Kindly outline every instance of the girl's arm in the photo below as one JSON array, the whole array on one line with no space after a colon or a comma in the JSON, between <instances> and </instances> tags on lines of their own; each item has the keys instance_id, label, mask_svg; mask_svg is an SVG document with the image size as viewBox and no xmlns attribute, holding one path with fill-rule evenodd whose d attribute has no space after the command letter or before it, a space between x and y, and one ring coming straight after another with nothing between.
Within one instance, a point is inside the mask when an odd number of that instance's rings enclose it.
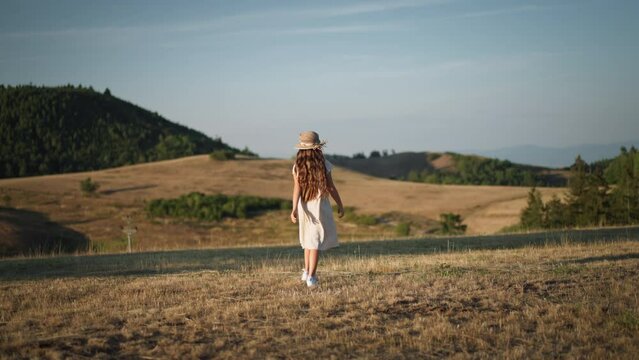
<instances>
[{"instance_id":1,"label":"girl's arm","mask_svg":"<svg viewBox=\"0 0 639 360\"><path fill-rule=\"evenodd\" d=\"M337 204L338 208L338 215L340 218L343 217L344 213L343 205L338 191L333 182L332 177L330 172L327 173L328 190L330 194L334 200Z\"/></svg>"},{"instance_id":2,"label":"girl's arm","mask_svg":"<svg viewBox=\"0 0 639 360\"><path fill-rule=\"evenodd\" d=\"M297 210L298 203L300 196L300 188L299 184L298 179L295 173L293 174L294 182L293 192L292 205L292 211L290 217L292 222L295 223L297 222L297 216L298 208Z\"/></svg>"}]
</instances>

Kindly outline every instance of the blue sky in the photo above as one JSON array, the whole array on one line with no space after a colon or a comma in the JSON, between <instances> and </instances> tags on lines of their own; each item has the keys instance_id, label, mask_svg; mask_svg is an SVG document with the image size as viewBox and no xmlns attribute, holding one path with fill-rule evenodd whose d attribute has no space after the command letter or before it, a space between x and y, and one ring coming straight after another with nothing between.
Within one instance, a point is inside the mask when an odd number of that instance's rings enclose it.
<instances>
[{"instance_id":1,"label":"blue sky","mask_svg":"<svg viewBox=\"0 0 639 360\"><path fill-rule=\"evenodd\" d=\"M89 85L100 91L107 87L117 96L239 147L247 146L263 156L290 157L299 132L313 128L329 141L326 152L348 154L375 150L438 150L489 149L526 144L555 146L635 140L639 131L639 1L568 0L537 1L457 0L329 1L2 1L0 15L0 83L59 85L67 83Z\"/></svg>"}]
</instances>

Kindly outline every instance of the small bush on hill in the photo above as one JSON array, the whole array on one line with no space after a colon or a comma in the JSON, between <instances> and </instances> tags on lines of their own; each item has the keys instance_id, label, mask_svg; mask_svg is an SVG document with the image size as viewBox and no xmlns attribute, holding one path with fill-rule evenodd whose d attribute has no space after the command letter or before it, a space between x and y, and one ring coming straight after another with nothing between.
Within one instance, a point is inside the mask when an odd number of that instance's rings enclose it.
<instances>
[{"instance_id":1,"label":"small bush on hill","mask_svg":"<svg viewBox=\"0 0 639 360\"><path fill-rule=\"evenodd\" d=\"M395 231L398 236L406 236L410 235L410 229L411 227L409 222L401 222L396 225Z\"/></svg>"},{"instance_id":2,"label":"small bush on hill","mask_svg":"<svg viewBox=\"0 0 639 360\"><path fill-rule=\"evenodd\" d=\"M446 235L457 235L465 233L468 226L462 223L461 215L452 213L441 213L440 216L440 233Z\"/></svg>"},{"instance_id":3,"label":"small bush on hill","mask_svg":"<svg viewBox=\"0 0 639 360\"><path fill-rule=\"evenodd\" d=\"M222 161L235 159L235 153L231 151L225 150L216 150L209 155L212 160L215 160Z\"/></svg>"},{"instance_id":4,"label":"small bush on hill","mask_svg":"<svg viewBox=\"0 0 639 360\"><path fill-rule=\"evenodd\" d=\"M87 178L87 179L80 181L80 188L83 194L86 196L95 194L98 189L99 189L100 185L99 183L92 181L90 177Z\"/></svg>"},{"instance_id":5,"label":"small bush on hill","mask_svg":"<svg viewBox=\"0 0 639 360\"><path fill-rule=\"evenodd\" d=\"M360 225L375 225L379 223L379 220L375 216L363 214L355 214L355 207L344 207L344 220L348 222L354 223Z\"/></svg>"}]
</instances>

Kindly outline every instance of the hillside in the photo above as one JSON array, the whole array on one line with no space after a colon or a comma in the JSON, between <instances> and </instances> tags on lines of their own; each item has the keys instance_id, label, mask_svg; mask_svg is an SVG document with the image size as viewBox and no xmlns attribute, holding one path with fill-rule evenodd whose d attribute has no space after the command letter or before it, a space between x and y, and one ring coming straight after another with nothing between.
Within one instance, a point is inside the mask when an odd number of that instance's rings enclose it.
<instances>
[{"instance_id":1,"label":"hillside","mask_svg":"<svg viewBox=\"0 0 639 360\"><path fill-rule=\"evenodd\" d=\"M208 156L201 155L179 159L142 164L91 172L8 179L0 179L0 192L10 197L10 206L32 217L36 212L48 222L85 235L92 244L102 243L107 249L122 250L124 238L120 228L124 224L122 216L132 215L138 228L136 247L141 250L250 245L258 243L277 244L297 244L297 227L288 221L288 214L285 210L246 220L226 220L219 223L202 224L177 221L171 222L147 219L143 211L145 203L152 199L174 197L196 191L208 194L221 193L232 195L240 194L289 199L292 191L291 160L253 160L211 161ZM470 234L493 233L518 222L521 209L526 206L528 187L440 185L395 181L367 176L338 166L334 171L334 177L345 205L355 207L359 213L378 215L397 212L417 221L437 221L441 212L450 212L461 214ZM341 219L337 224L342 241L397 237L392 228L353 225ZM79 182L89 176L101 185L97 197L83 197L79 189ZM0 227L16 226L12 219L19 214L7 214L5 209L4 216L0 216ZM563 194L564 188L543 188L542 193L547 200L553 194ZM424 235L419 233L410 233L414 236Z\"/></svg>"},{"instance_id":2,"label":"hillside","mask_svg":"<svg viewBox=\"0 0 639 360\"><path fill-rule=\"evenodd\" d=\"M404 152L395 154L366 158L335 155L326 155L334 164L366 174L383 178L440 184L500 185L515 186L565 186L567 181L567 172L561 170L525 165L473 155L466 155L449 152L442 153L436 152Z\"/></svg>"},{"instance_id":3,"label":"hillside","mask_svg":"<svg viewBox=\"0 0 639 360\"><path fill-rule=\"evenodd\" d=\"M199 132L167 120L161 116L111 95L108 89L103 93L98 93L91 88L68 86L59 87L13 86L0 86L0 174L0 178L17 177L94 170L144 162L168 159L221 150L239 151L217 139L213 139Z\"/></svg>"}]
</instances>

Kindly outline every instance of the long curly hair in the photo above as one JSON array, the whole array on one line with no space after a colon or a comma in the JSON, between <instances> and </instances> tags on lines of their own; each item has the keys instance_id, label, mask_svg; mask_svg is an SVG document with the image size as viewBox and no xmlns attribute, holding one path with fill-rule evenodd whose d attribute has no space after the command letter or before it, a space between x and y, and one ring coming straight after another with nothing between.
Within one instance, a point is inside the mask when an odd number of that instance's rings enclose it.
<instances>
[{"instance_id":1,"label":"long curly hair","mask_svg":"<svg viewBox=\"0 0 639 360\"><path fill-rule=\"evenodd\" d=\"M300 193L301 199L305 202L315 199L320 193L322 197L328 196L327 174L324 157L321 149L306 149L298 151L295 162L299 185L300 185Z\"/></svg>"}]
</instances>

